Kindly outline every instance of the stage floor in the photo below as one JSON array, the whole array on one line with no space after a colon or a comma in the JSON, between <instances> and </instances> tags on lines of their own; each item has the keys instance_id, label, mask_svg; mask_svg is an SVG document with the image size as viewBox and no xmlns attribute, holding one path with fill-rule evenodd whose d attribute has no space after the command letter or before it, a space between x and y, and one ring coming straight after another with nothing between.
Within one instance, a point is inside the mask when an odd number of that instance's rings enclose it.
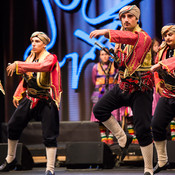
<instances>
[{"instance_id":1,"label":"stage floor","mask_svg":"<svg viewBox=\"0 0 175 175\"><path fill-rule=\"evenodd\" d=\"M80 175L116 175L143 175L143 168L139 168L127 167L128 168L123 167L110 169L102 169L98 170L94 169L66 169L65 167L55 168L55 175L75 175L73 174ZM5 175L44 175L45 168L43 167L36 167L31 170L23 171L18 171L4 172L0 173L0 174ZM162 171L162 172L158 174L174 175L175 173L175 169L171 169L171 170Z\"/></svg>"}]
</instances>

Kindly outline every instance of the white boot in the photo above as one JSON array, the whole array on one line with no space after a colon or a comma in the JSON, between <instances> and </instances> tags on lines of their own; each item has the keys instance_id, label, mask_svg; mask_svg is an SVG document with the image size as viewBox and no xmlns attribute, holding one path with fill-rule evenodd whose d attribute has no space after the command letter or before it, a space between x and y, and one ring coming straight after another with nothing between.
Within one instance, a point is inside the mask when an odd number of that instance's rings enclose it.
<instances>
[{"instance_id":1,"label":"white boot","mask_svg":"<svg viewBox=\"0 0 175 175\"><path fill-rule=\"evenodd\" d=\"M46 147L46 153L47 159L46 172L49 171L53 174L54 174L55 164L56 157L57 149L56 147Z\"/></svg>"},{"instance_id":2,"label":"white boot","mask_svg":"<svg viewBox=\"0 0 175 175\"><path fill-rule=\"evenodd\" d=\"M107 128L110 130L117 139L119 144L122 148L125 147L127 139L125 132L123 130L117 121L114 117L115 116L111 116L107 121L103 122L102 122L106 127Z\"/></svg>"},{"instance_id":3,"label":"white boot","mask_svg":"<svg viewBox=\"0 0 175 175\"><path fill-rule=\"evenodd\" d=\"M15 158L16 156L16 152L18 141L19 140L12 140L8 139L8 150L6 159L7 163L11 163Z\"/></svg>"},{"instance_id":4,"label":"white boot","mask_svg":"<svg viewBox=\"0 0 175 175\"><path fill-rule=\"evenodd\" d=\"M144 161L144 173L148 172L152 175L153 175L153 143L150 143L152 144L142 147L144 146L140 146L142 154Z\"/></svg>"},{"instance_id":5,"label":"white boot","mask_svg":"<svg viewBox=\"0 0 175 175\"><path fill-rule=\"evenodd\" d=\"M167 150L167 140L163 140L165 141L155 141L154 143L156 148L158 159L158 163L159 167L163 167L168 161Z\"/></svg>"}]
</instances>

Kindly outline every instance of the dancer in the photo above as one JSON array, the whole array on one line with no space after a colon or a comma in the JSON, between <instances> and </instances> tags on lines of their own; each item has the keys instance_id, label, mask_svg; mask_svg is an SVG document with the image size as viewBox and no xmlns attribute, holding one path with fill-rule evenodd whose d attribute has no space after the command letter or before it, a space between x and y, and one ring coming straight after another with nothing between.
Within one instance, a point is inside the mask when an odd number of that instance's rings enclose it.
<instances>
[{"instance_id":1,"label":"dancer","mask_svg":"<svg viewBox=\"0 0 175 175\"><path fill-rule=\"evenodd\" d=\"M119 85L115 85L113 89L104 95L97 103L94 107L93 111L96 118L102 122L114 135L118 140L118 142L121 148L123 157L126 155L126 151L129 145L132 141L132 136L126 135L115 118L111 114L110 112L123 106L130 106L133 112L134 120L134 128L136 132L136 136L139 142L141 149L145 165L144 166L144 175L153 175L153 144L151 130L152 107L153 93L153 74L149 71L151 64L151 39L149 35L139 27L138 22L140 14L139 8L135 5L130 5L122 8L119 12L119 18L122 23L122 30L109 30L107 29L95 30L90 33L90 38L96 37L102 35L110 39L110 42L120 43L116 45L115 50L119 57L120 58L115 61L118 62L119 72Z\"/></svg>"},{"instance_id":2,"label":"dancer","mask_svg":"<svg viewBox=\"0 0 175 175\"><path fill-rule=\"evenodd\" d=\"M93 107L103 95L111 89L113 88L114 84L118 83L117 82L115 78L115 76L117 73L117 71L114 66L114 62L110 61L110 56L104 50L100 50L100 54L99 57L100 61L96 64L93 66L92 73L92 81L95 86L93 93L91 97L92 103L93 101ZM99 123L101 137L101 141L109 145L113 144L113 135L110 131L107 137L107 134L106 127L100 122L95 117L92 110L90 121L97 122ZM118 121L119 113L118 115L118 110L114 110L112 113L112 114ZM110 51L106 48L105 49L109 51L108 52Z\"/></svg>"},{"instance_id":3,"label":"dancer","mask_svg":"<svg viewBox=\"0 0 175 175\"><path fill-rule=\"evenodd\" d=\"M45 49L46 45L50 43L50 38L46 34L42 32L34 32L31 36L30 41L31 39L32 49L31 53L25 62L23 61L16 61L7 67L7 72L8 76L12 76L15 71L17 74L22 75L22 79L19 84L14 94L13 99L13 103L16 109L8 123L8 151L7 156L4 162L0 167L0 171L10 171L14 169L17 162L16 159L16 150L18 141L23 130L31 119L41 120L42 125L43 139L44 144L46 148L47 163L45 175L55 175L54 170L57 148L57 141L56 139L59 133L59 113L58 113L61 95L62 90L61 87L61 77L59 64L56 55L52 55Z\"/></svg>"},{"instance_id":4,"label":"dancer","mask_svg":"<svg viewBox=\"0 0 175 175\"><path fill-rule=\"evenodd\" d=\"M154 141L158 157L158 162L156 166L154 168L154 175L162 170L166 170L169 166L167 152L167 140L166 129L169 124L173 119L175 115L175 85L174 87L175 81L175 24L168 24L162 28L161 32L162 38L166 41L163 41L160 47L155 61L157 63L156 64L152 66L151 71L155 72L154 73L156 90L160 95L161 97L159 100L155 110L154 116L152 122L152 129Z\"/></svg>"}]
</instances>

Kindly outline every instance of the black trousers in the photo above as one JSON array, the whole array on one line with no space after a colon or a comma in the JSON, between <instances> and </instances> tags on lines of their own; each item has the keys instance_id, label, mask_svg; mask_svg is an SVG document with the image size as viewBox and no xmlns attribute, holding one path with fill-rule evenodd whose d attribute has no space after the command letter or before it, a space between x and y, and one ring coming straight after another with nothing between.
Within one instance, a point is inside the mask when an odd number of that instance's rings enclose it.
<instances>
[{"instance_id":1,"label":"black trousers","mask_svg":"<svg viewBox=\"0 0 175 175\"><path fill-rule=\"evenodd\" d=\"M8 123L8 138L12 140L19 140L20 137L23 130L31 119L34 119L38 121L41 121L42 125L43 142L46 147L57 147L57 141L56 139L59 134L59 115L57 107L54 102L55 101L51 101L49 104L46 100L40 100L36 106L32 109L30 109L31 100L24 98L20 103L17 109L16 109Z\"/></svg>"},{"instance_id":2,"label":"black trousers","mask_svg":"<svg viewBox=\"0 0 175 175\"><path fill-rule=\"evenodd\" d=\"M136 136L139 142L140 146L146 146L152 143L151 125L152 113L152 109L153 91L148 91L144 92L138 91L135 92L130 94L125 92L124 94L117 84L116 86L115 84L114 88L104 95L97 103L94 107L93 110L95 117L101 122L103 122L109 119L112 111L119 108L123 106L130 106L133 112L133 117L134 129L136 133Z\"/></svg>"},{"instance_id":3,"label":"black trousers","mask_svg":"<svg viewBox=\"0 0 175 175\"><path fill-rule=\"evenodd\" d=\"M167 131L166 129L169 124L175 116L175 98L169 98L161 97L158 102L155 111L154 116L152 120L152 127L153 137L155 141L162 141L167 139Z\"/></svg>"}]
</instances>

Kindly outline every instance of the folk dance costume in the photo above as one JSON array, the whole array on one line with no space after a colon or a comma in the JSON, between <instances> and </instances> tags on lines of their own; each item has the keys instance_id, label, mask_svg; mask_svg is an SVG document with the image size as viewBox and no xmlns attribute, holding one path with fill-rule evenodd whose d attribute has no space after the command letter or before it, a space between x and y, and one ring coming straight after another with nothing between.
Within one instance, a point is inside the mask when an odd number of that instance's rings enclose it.
<instances>
[{"instance_id":1,"label":"folk dance costume","mask_svg":"<svg viewBox=\"0 0 175 175\"><path fill-rule=\"evenodd\" d=\"M56 55L49 54L45 49L36 61L35 57L35 53L31 52L31 55L27 58L25 62L21 61L15 61L16 67L16 74L22 75L22 79L19 84L14 94L13 98L19 102L19 104L8 123L8 154L5 163L0 167L0 171L9 171L13 169L15 165L16 161L15 157L17 144L23 130L31 119L34 119L41 122L42 124L43 142L46 148L47 161L46 174L49 175L54 175L54 170L56 153L57 149L57 141L56 139L59 134L59 108L62 90L61 85L61 74L59 64ZM37 37L44 42L45 41L47 46L49 41L45 35L41 32L36 32L32 35L31 40L33 37Z\"/></svg>"},{"instance_id":2,"label":"folk dance costume","mask_svg":"<svg viewBox=\"0 0 175 175\"><path fill-rule=\"evenodd\" d=\"M125 134L123 130L115 119L111 114L113 110L121 108L123 106L130 106L133 112L134 120L134 128L136 132L136 136L140 144L143 157L145 165L144 170L145 175L153 175L153 167L152 162L153 158L153 147L151 129L152 107L153 93L152 89L154 85L153 78L153 74L149 70L151 63L151 39L149 35L145 32L137 25L132 32L128 31L116 30L108 30L109 36L107 35L105 36L110 38L110 42L119 43L117 53L119 57L119 66L118 64L119 72L119 84L114 86L114 88L102 97L97 103L94 107L93 111L96 118L102 122L114 135L117 139L120 146L122 150L128 147L132 140ZM131 6L127 6L123 8L119 11L119 19L121 15L128 12L134 15L139 19L140 11L135 5Z\"/></svg>"},{"instance_id":3,"label":"folk dance costume","mask_svg":"<svg viewBox=\"0 0 175 175\"><path fill-rule=\"evenodd\" d=\"M99 62L93 66L92 73L92 81L95 86L93 93L91 97L92 102L94 108L94 106L102 96L114 87L114 83L115 85L117 82L114 78L117 73L117 71L114 66L114 62L109 61L106 63L105 64L101 61ZM99 122L101 138L101 141L105 143L110 145L113 144L113 135L110 131L107 138L107 136L106 129L103 124L100 123L99 120L96 119L92 110L91 114L91 118L90 121L97 122ZM118 120L119 120L119 114L118 110L114 110L112 113L113 116Z\"/></svg>"},{"instance_id":4,"label":"folk dance costume","mask_svg":"<svg viewBox=\"0 0 175 175\"><path fill-rule=\"evenodd\" d=\"M152 122L152 129L154 141L158 156L158 162L155 168L154 169L154 173L158 173L160 171L168 168L168 163L167 148L166 143L167 145L167 134L166 129L167 127L173 119L175 115L175 62L175 48L170 48L170 47L164 40L161 45L158 52L156 59L156 63L161 64L161 68L154 72L155 84L156 89L158 92L158 89L159 85L162 89L163 87L163 93L162 93L157 105ZM161 32L163 38L165 33L170 32L175 33L175 25L168 25L163 27Z\"/></svg>"}]
</instances>

